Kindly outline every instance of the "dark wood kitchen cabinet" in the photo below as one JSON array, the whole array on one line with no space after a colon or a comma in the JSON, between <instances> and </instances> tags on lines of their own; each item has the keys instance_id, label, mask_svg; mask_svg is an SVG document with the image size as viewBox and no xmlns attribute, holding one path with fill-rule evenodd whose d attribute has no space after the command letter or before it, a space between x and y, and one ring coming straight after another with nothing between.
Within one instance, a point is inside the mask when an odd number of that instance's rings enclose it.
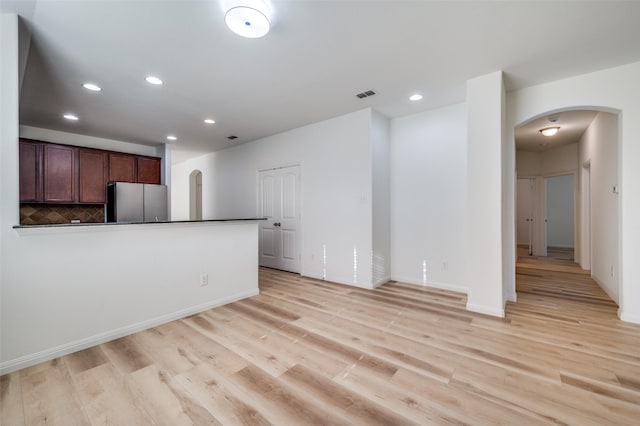
<instances>
[{"instance_id":1,"label":"dark wood kitchen cabinet","mask_svg":"<svg viewBox=\"0 0 640 426\"><path fill-rule=\"evenodd\" d=\"M103 204L107 202L106 190L108 181L161 184L161 158L51 143L21 138L19 142L19 190L21 203L96 204Z\"/></svg>"},{"instance_id":2,"label":"dark wood kitchen cabinet","mask_svg":"<svg viewBox=\"0 0 640 426\"><path fill-rule=\"evenodd\" d=\"M19 194L20 202L42 202L42 155L41 157L42 144L25 140L20 140L19 145Z\"/></svg>"},{"instance_id":3,"label":"dark wood kitchen cabinet","mask_svg":"<svg viewBox=\"0 0 640 426\"><path fill-rule=\"evenodd\" d=\"M140 183L155 184L161 184L161 163L160 158L153 157L149 157L137 156L136 178L136 182Z\"/></svg>"},{"instance_id":4,"label":"dark wood kitchen cabinet","mask_svg":"<svg viewBox=\"0 0 640 426\"><path fill-rule=\"evenodd\" d=\"M77 201L77 178L76 161L78 148L69 146L49 144L43 144L43 180L44 186L43 201L53 203L73 203Z\"/></svg>"},{"instance_id":5,"label":"dark wood kitchen cabinet","mask_svg":"<svg viewBox=\"0 0 640 426\"><path fill-rule=\"evenodd\" d=\"M121 153L112 153L109 154L109 176L108 181L129 182L136 183L136 155Z\"/></svg>"},{"instance_id":6,"label":"dark wood kitchen cabinet","mask_svg":"<svg viewBox=\"0 0 640 426\"><path fill-rule=\"evenodd\" d=\"M106 192L108 168L108 156L107 152L91 149L80 148L78 152L78 200L80 203L103 204L107 203Z\"/></svg>"}]
</instances>

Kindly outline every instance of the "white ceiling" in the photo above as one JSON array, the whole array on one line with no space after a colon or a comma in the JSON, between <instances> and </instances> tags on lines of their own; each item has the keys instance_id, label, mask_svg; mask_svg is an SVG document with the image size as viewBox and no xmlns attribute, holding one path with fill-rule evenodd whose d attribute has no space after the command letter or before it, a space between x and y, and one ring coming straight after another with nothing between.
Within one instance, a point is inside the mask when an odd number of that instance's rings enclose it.
<instances>
[{"instance_id":1,"label":"white ceiling","mask_svg":"<svg viewBox=\"0 0 640 426\"><path fill-rule=\"evenodd\" d=\"M272 31L262 39L243 39L225 27L221 1L2 1L2 12L20 12L33 34L21 95L21 124L152 145L166 142L167 134L176 134L174 161L248 141L371 106L391 118L464 101L466 79L504 69L508 91L519 88L640 60L640 2L441 1L272 1ZM162 87L151 87L143 79L153 73L166 81ZM100 93L87 92L80 85L88 80L103 86ZM371 88L379 94L361 101L354 94ZM76 123L61 119L64 112L75 112L81 119ZM408 96L418 91L425 96L421 102L410 102ZM207 116L217 120L212 127L202 123ZM240 137L231 143L226 137L233 134Z\"/></svg>"},{"instance_id":2,"label":"white ceiling","mask_svg":"<svg viewBox=\"0 0 640 426\"><path fill-rule=\"evenodd\" d=\"M515 141L517 150L540 152L560 146L578 142L580 138L596 116L598 112L591 110L572 110L543 116L529 122L515 129ZM556 127L560 127L559 131L555 135L548 137L543 135L539 130L549 127Z\"/></svg>"}]
</instances>

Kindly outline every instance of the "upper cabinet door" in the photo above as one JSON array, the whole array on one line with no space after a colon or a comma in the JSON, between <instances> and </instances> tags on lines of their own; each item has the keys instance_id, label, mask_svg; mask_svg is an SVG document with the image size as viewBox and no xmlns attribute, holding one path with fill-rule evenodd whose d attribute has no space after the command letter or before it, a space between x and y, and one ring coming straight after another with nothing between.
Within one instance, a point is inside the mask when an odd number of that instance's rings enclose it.
<instances>
[{"instance_id":1,"label":"upper cabinet door","mask_svg":"<svg viewBox=\"0 0 640 426\"><path fill-rule=\"evenodd\" d=\"M43 144L44 153L43 157L44 167L44 202L63 203L73 203L77 201L77 182L76 162L77 148L67 146L48 144Z\"/></svg>"},{"instance_id":2,"label":"upper cabinet door","mask_svg":"<svg viewBox=\"0 0 640 426\"><path fill-rule=\"evenodd\" d=\"M42 144L33 142L29 142L21 140L19 144L19 184L20 202L42 202L42 185L41 162L41 154Z\"/></svg>"},{"instance_id":3,"label":"upper cabinet door","mask_svg":"<svg viewBox=\"0 0 640 426\"><path fill-rule=\"evenodd\" d=\"M79 203L97 203L102 204L106 203L107 171L107 153L103 151L88 149L79 149L78 153Z\"/></svg>"},{"instance_id":4,"label":"upper cabinet door","mask_svg":"<svg viewBox=\"0 0 640 426\"><path fill-rule=\"evenodd\" d=\"M136 157L135 155L120 153L109 153L109 175L108 182L127 182L136 183Z\"/></svg>"},{"instance_id":5,"label":"upper cabinet door","mask_svg":"<svg viewBox=\"0 0 640 426\"><path fill-rule=\"evenodd\" d=\"M136 180L138 183L157 184L161 184L161 162L160 158L149 157L145 157L139 156L137 159L137 173Z\"/></svg>"}]
</instances>

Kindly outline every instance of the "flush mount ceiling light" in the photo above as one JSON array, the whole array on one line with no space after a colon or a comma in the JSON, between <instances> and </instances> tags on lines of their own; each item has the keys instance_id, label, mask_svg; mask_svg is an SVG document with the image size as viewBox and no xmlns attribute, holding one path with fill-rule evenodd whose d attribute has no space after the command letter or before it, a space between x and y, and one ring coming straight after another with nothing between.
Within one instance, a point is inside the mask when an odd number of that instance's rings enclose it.
<instances>
[{"instance_id":1,"label":"flush mount ceiling light","mask_svg":"<svg viewBox=\"0 0 640 426\"><path fill-rule=\"evenodd\" d=\"M160 78L153 76L147 76L145 79L147 82L153 85L162 85L163 83L163 82Z\"/></svg>"},{"instance_id":2,"label":"flush mount ceiling light","mask_svg":"<svg viewBox=\"0 0 640 426\"><path fill-rule=\"evenodd\" d=\"M264 2L257 0L246 0L238 2L226 11L225 16L225 23L233 32L243 37L250 38L259 38L264 36L270 31L269 9Z\"/></svg>"},{"instance_id":3,"label":"flush mount ceiling light","mask_svg":"<svg viewBox=\"0 0 640 426\"><path fill-rule=\"evenodd\" d=\"M550 127L544 128L539 130L543 135L548 137L552 136L556 134L560 128L561 127L555 126L554 127Z\"/></svg>"},{"instance_id":4,"label":"flush mount ceiling light","mask_svg":"<svg viewBox=\"0 0 640 426\"><path fill-rule=\"evenodd\" d=\"M411 96L408 98L412 101L418 101L422 99L423 97L423 96L419 94L415 94Z\"/></svg>"},{"instance_id":5,"label":"flush mount ceiling light","mask_svg":"<svg viewBox=\"0 0 640 426\"><path fill-rule=\"evenodd\" d=\"M169 140L173 141L177 140L177 137L173 135L168 135L166 138Z\"/></svg>"},{"instance_id":6,"label":"flush mount ceiling light","mask_svg":"<svg viewBox=\"0 0 640 426\"><path fill-rule=\"evenodd\" d=\"M205 118L204 123L209 124L215 124L215 121L212 119L206 119Z\"/></svg>"},{"instance_id":7,"label":"flush mount ceiling light","mask_svg":"<svg viewBox=\"0 0 640 426\"><path fill-rule=\"evenodd\" d=\"M63 115L64 118L71 121L77 121L79 119L75 114L69 113L67 113Z\"/></svg>"},{"instance_id":8,"label":"flush mount ceiling light","mask_svg":"<svg viewBox=\"0 0 640 426\"><path fill-rule=\"evenodd\" d=\"M98 85L91 83L84 83L82 86L86 89L91 91L95 91L98 92L102 90Z\"/></svg>"}]
</instances>

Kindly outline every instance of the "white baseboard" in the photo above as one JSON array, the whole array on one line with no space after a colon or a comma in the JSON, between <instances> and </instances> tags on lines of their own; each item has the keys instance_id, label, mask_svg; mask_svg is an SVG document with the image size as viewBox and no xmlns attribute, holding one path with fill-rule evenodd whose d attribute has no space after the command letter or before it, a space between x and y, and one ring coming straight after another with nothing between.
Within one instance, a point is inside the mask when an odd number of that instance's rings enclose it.
<instances>
[{"instance_id":1,"label":"white baseboard","mask_svg":"<svg viewBox=\"0 0 640 426\"><path fill-rule=\"evenodd\" d=\"M467 303L466 308L469 311L488 315L497 317L504 318L505 314L504 308L498 309L492 307L481 305Z\"/></svg>"},{"instance_id":2,"label":"white baseboard","mask_svg":"<svg viewBox=\"0 0 640 426\"><path fill-rule=\"evenodd\" d=\"M391 279L395 281L402 282L419 286L425 287L429 287L439 289L452 291L461 293L468 294L468 287L462 286L452 284L442 283L431 281L427 281L427 283L410 278L402 277L400 276L396 277L392 276Z\"/></svg>"},{"instance_id":3,"label":"white baseboard","mask_svg":"<svg viewBox=\"0 0 640 426\"><path fill-rule=\"evenodd\" d=\"M71 342L4 362L0 363L0 375L2 375L78 351L141 331L179 319L205 311L209 309L259 294L259 289L255 289L187 308L141 322Z\"/></svg>"},{"instance_id":4,"label":"white baseboard","mask_svg":"<svg viewBox=\"0 0 640 426\"><path fill-rule=\"evenodd\" d=\"M619 305L619 303L618 296L612 293L612 291L597 277L592 274L591 273L591 277L606 294L618 305Z\"/></svg>"},{"instance_id":5,"label":"white baseboard","mask_svg":"<svg viewBox=\"0 0 640 426\"><path fill-rule=\"evenodd\" d=\"M375 287L371 284L367 283L354 282L352 277L336 276L328 275L323 279L326 281L350 286L360 288L368 289L372 289Z\"/></svg>"},{"instance_id":6,"label":"white baseboard","mask_svg":"<svg viewBox=\"0 0 640 426\"><path fill-rule=\"evenodd\" d=\"M638 324L640 324L640 314L628 313L626 312L621 309L618 310L618 315L620 319L621 320L627 322Z\"/></svg>"},{"instance_id":7,"label":"white baseboard","mask_svg":"<svg viewBox=\"0 0 640 426\"><path fill-rule=\"evenodd\" d=\"M391 280L391 278L390 276L386 276L375 282L373 284L373 288L376 288L386 283Z\"/></svg>"},{"instance_id":8,"label":"white baseboard","mask_svg":"<svg viewBox=\"0 0 640 426\"><path fill-rule=\"evenodd\" d=\"M517 302L517 293L514 292L514 293L506 295L506 300L513 303Z\"/></svg>"}]
</instances>

